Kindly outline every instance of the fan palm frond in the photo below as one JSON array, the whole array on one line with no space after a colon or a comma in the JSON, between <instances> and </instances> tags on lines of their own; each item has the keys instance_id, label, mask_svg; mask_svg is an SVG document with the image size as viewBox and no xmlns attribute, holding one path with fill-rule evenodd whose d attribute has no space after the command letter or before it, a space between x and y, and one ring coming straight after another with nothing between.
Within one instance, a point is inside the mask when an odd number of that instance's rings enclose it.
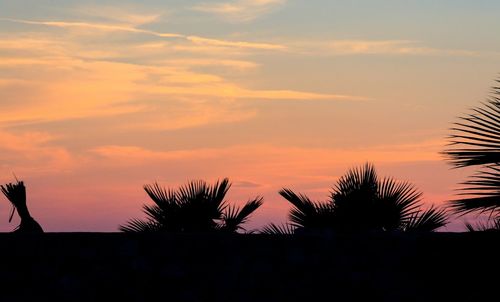
<instances>
[{"instance_id":1,"label":"fan palm frond","mask_svg":"<svg viewBox=\"0 0 500 302\"><path fill-rule=\"evenodd\" d=\"M462 167L480 165L496 164L500 163L500 87L494 87L492 96L481 107L473 108L471 113L464 117L460 118L460 122L455 123L451 129L452 133L449 137L450 141L449 148L443 152L456 167Z\"/></svg>"},{"instance_id":2,"label":"fan palm frond","mask_svg":"<svg viewBox=\"0 0 500 302\"><path fill-rule=\"evenodd\" d=\"M378 185L378 178L377 174L373 165L366 163L363 167L350 169L346 174L339 179L333 190L334 194L339 195L346 195L354 193L362 193L365 195L375 195Z\"/></svg>"},{"instance_id":3,"label":"fan palm frond","mask_svg":"<svg viewBox=\"0 0 500 302\"><path fill-rule=\"evenodd\" d=\"M241 225L247 222L251 214L259 208L263 203L263 197L257 197L256 199L248 201L241 209L235 206L231 205L227 206L223 215L223 224L222 229L231 232L235 232L242 228Z\"/></svg>"},{"instance_id":4,"label":"fan palm frond","mask_svg":"<svg viewBox=\"0 0 500 302\"><path fill-rule=\"evenodd\" d=\"M333 212L331 204L325 203L312 202L308 197L302 194L297 194L291 190L284 188L278 193L293 205L293 207L290 211L289 216L290 220L295 227L316 228L322 228L327 226L331 221L330 216Z\"/></svg>"},{"instance_id":5,"label":"fan palm frond","mask_svg":"<svg viewBox=\"0 0 500 302\"><path fill-rule=\"evenodd\" d=\"M451 201L451 209L460 214L465 214L473 212L482 212L489 211L496 213L496 217L500 217L500 87L496 86L492 90L492 94L488 100L479 107L473 108L467 116L460 118L460 122L455 123L454 127L451 129L452 133L449 138L450 142L448 149L443 152L455 167L482 166L478 173L470 177L468 181L461 184L466 186L461 189L459 195L461 198ZM496 81L500 84L500 79Z\"/></svg>"},{"instance_id":6,"label":"fan palm frond","mask_svg":"<svg viewBox=\"0 0 500 302\"><path fill-rule=\"evenodd\" d=\"M292 235L295 233L296 227L293 225L287 223L285 224L278 225L271 223L263 228L260 233L262 234L271 235Z\"/></svg>"},{"instance_id":7,"label":"fan palm frond","mask_svg":"<svg viewBox=\"0 0 500 302\"><path fill-rule=\"evenodd\" d=\"M473 212L485 212L489 211L493 212L497 212L497 216L500 211L500 167L497 165L489 165L474 175L467 181L463 183L466 187L462 188L458 196L466 196L468 197L453 200L450 207L459 214L465 214Z\"/></svg>"},{"instance_id":8,"label":"fan palm frond","mask_svg":"<svg viewBox=\"0 0 500 302\"><path fill-rule=\"evenodd\" d=\"M121 225L119 226L119 230L126 233L147 233L156 232L160 231L160 225L151 220L147 221L138 219L132 219L125 224L126 225Z\"/></svg>"},{"instance_id":9,"label":"fan palm frond","mask_svg":"<svg viewBox=\"0 0 500 302\"><path fill-rule=\"evenodd\" d=\"M469 223L465 223L466 228L469 232L473 232L492 231L500 231L500 219L497 219L492 222L488 221L490 222L482 223L480 222L475 225L473 225Z\"/></svg>"},{"instance_id":10,"label":"fan palm frond","mask_svg":"<svg viewBox=\"0 0 500 302\"><path fill-rule=\"evenodd\" d=\"M163 188L157 183L144 186L145 191L155 204L151 205L143 205L143 211L148 219L144 221L136 219L130 221L125 226L121 226L120 230L129 232L150 231L178 231L203 232L221 230L233 232L242 229L241 225L247 222L248 218L262 203L262 198L258 198L249 202L240 209L232 206L228 206L224 199L231 185L226 177L225 179L211 186L201 180L189 182L176 190Z\"/></svg>"},{"instance_id":11,"label":"fan palm frond","mask_svg":"<svg viewBox=\"0 0 500 302\"><path fill-rule=\"evenodd\" d=\"M383 228L386 230L395 230L411 218L414 214L418 213L422 202L421 199L422 193L417 190L413 185L407 182L399 182L391 178L384 178L380 183L378 189L378 205L376 213L382 220Z\"/></svg>"},{"instance_id":12,"label":"fan palm frond","mask_svg":"<svg viewBox=\"0 0 500 302\"><path fill-rule=\"evenodd\" d=\"M379 180L373 164L366 164L359 168L350 169L345 175L340 178L330 193L330 200L324 203L317 203L312 201L305 195L298 195L288 189L284 189L279 193L293 205L289 215L291 223L294 227L305 229L328 229L336 231L346 232L386 231L411 229L408 226L422 230L434 230L433 221L436 226L441 226L447 221L442 219L444 212L433 209L421 214L422 194L410 183L397 181L392 178L386 178ZM266 231L272 232L275 228L269 227Z\"/></svg>"},{"instance_id":13,"label":"fan palm frond","mask_svg":"<svg viewBox=\"0 0 500 302\"><path fill-rule=\"evenodd\" d=\"M420 213L414 213L404 227L404 231L421 232L432 232L446 225L448 220L448 216L445 210L436 208L433 206L427 210Z\"/></svg>"}]
</instances>

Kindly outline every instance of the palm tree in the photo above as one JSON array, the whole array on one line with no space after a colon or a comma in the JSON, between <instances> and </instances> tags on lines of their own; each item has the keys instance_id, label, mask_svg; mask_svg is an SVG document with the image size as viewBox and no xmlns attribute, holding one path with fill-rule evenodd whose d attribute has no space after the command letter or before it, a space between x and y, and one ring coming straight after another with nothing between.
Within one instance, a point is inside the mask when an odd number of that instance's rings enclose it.
<instances>
[{"instance_id":1,"label":"palm tree","mask_svg":"<svg viewBox=\"0 0 500 302\"><path fill-rule=\"evenodd\" d=\"M21 220L20 225L16 228L14 232L19 233L43 233L43 229L31 216L28 210L26 200L26 189L23 181L18 181L15 183L9 183L5 185L1 185L0 188L2 192L5 196L12 204L13 208L10 215L9 222L11 222L13 216L16 209Z\"/></svg>"},{"instance_id":2,"label":"palm tree","mask_svg":"<svg viewBox=\"0 0 500 302\"><path fill-rule=\"evenodd\" d=\"M406 182L398 182L391 178L379 179L372 164L367 164L363 167L349 170L346 175L342 176L334 187L327 202L316 202L311 200L303 194L297 194L289 189L283 189L279 193L293 205L289 215L292 227L307 231L315 231L328 230L344 232L385 231L433 231L445 225L447 221L445 212L434 207L422 212L421 193L410 184ZM290 233L290 226L281 226L271 225L263 229L263 233Z\"/></svg>"},{"instance_id":3,"label":"palm tree","mask_svg":"<svg viewBox=\"0 0 500 302\"><path fill-rule=\"evenodd\" d=\"M120 230L126 232L199 232L220 231L233 233L239 230L244 230L242 226L253 212L262 205L262 198L258 197L249 201L241 208L229 204L224 199L231 185L226 177L221 182L217 181L212 187L203 181L192 181L176 190L172 189L165 189L156 183L144 186L145 191L153 201L154 205L144 205L143 210L147 217L147 220L131 219L126 225L120 226Z\"/></svg>"},{"instance_id":4,"label":"palm tree","mask_svg":"<svg viewBox=\"0 0 500 302\"><path fill-rule=\"evenodd\" d=\"M466 181L462 183L463 187L458 195L462 197L452 201L451 208L459 214L490 212L490 216L497 220L500 219L500 87L497 86L493 88L491 97L479 107L473 108L469 114L462 118L451 127L450 143L448 149L443 152L452 165L457 168L478 166L479 170ZM500 79L495 82L500 83Z\"/></svg>"}]
</instances>

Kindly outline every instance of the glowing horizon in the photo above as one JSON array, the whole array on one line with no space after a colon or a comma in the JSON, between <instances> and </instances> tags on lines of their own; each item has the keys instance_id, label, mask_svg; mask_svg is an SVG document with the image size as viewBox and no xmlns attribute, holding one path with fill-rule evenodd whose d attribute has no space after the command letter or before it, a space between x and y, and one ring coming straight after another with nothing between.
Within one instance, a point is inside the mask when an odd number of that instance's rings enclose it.
<instances>
[{"instance_id":1,"label":"glowing horizon","mask_svg":"<svg viewBox=\"0 0 500 302\"><path fill-rule=\"evenodd\" d=\"M423 192L425 202L438 204L453 197L454 189L471 171L452 170L441 155L451 123L469 108L484 100L499 71L500 42L492 38L500 23L494 14L500 10L500 3L488 0L468 1L361 1L224 0L206 1L40 1L0 1L0 184L13 181L12 172L27 183L29 208L47 231L117 231L117 226L132 217L142 217L141 204L149 202L141 187L156 180L167 187L176 187L192 179L203 179L211 182L228 176L233 183L228 200L241 203L257 195L264 196L264 204L248 225L253 229L270 222L280 223L286 219L288 205L277 193L280 188L289 187L323 201L337 179L349 168L372 162L381 175L412 182ZM10 231L16 224L7 224L10 204L5 200L0 203L0 231ZM458 221L449 230L457 229Z\"/></svg>"}]
</instances>

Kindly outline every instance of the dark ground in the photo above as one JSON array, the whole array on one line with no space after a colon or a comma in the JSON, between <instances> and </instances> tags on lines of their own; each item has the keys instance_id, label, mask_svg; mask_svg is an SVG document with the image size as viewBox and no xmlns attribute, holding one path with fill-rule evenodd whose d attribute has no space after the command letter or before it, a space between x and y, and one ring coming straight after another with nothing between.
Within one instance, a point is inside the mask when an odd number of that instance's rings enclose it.
<instances>
[{"instance_id":1,"label":"dark ground","mask_svg":"<svg viewBox=\"0 0 500 302\"><path fill-rule=\"evenodd\" d=\"M0 301L95 301L99 300L118 301L321 301L498 301L499 270L500 264L499 233L376 234L352 236L321 236L275 237L263 235L239 235L229 236L202 234L136 235L113 233L49 233L38 236L21 236L13 234L0 234Z\"/></svg>"}]
</instances>

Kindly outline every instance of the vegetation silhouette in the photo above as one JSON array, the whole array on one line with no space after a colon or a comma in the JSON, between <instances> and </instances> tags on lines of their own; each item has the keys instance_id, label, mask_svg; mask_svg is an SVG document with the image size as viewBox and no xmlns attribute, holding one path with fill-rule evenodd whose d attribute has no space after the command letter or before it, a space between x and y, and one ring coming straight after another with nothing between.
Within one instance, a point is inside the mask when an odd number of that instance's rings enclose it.
<instances>
[{"instance_id":1,"label":"vegetation silhouette","mask_svg":"<svg viewBox=\"0 0 500 302\"><path fill-rule=\"evenodd\" d=\"M316 202L311 200L303 194L297 194L286 188L278 192L294 206L289 213L290 224L279 226L272 224L264 228L262 232L268 234L290 234L297 231L308 232L329 231L349 233L354 232L381 231L412 231L431 232L447 224L447 216L444 210L432 207L424 211L422 209L421 193L412 185L407 182L399 182L391 178L379 179L373 165L367 163L364 167L351 169L343 176L339 180L332 190L330 198L327 202Z\"/></svg>"},{"instance_id":2,"label":"vegetation silhouette","mask_svg":"<svg viewBox=\"0 0 500 302\"><path fill-rule=\"evenodd\" d=\"M241 226L247 222L251 214L262 205L263 199L259 197L249 201L241 208L227 203L225 197L231 185L226 177L221 182L217 181L212 187L202 180L192 181L176 190L163 188L157 183L143 186L146 192L153 201L155 205L143 205L143 211L147 216L147 220L133 219L126 224L119 227L122 232L209 232L216 231L234 233L240 230L246 230Z\"/></svg>"},{"instance_id":3,"label":"vegetation silhouette","mask_svg":"<svg viewBox=\"0 0 500 302\"><path fill-rule=\"evenodd\" d=\"M11 202L13 207L9 219L10 223L16 210L21 220L20 225L13 232L20 233L43 233L43 229L31 216L28 209L26 201L26 189L23 181L18 181L18 179L16 183L9 183L4 185L0 185L0 189L7 199Z\"/></svg>"},{"instance_id":4,"label":"vegetation silhouette","mask_svg":"<svg viewBox=\"0 0 500 302\"><path fill-rule=\"evenodd\" d=\"M490 212L490 219L496 220L490 227L500 230L500 86L494 86L490 97L478 107L471 109L472 112L461 118L451 129L452 133L449 137L450 143L447 150L443 152L449 161L454 167L459 168L475 166L479 167L478 171L466 181L462 183L463 187L458 194L461 198L451 201L451 208L457 213L461 215L469 213L479 213ZM487 225L480 225L477 229L485 229ZM500 79L495 81L500 85Z\"/></svg>"}]
</instances>

